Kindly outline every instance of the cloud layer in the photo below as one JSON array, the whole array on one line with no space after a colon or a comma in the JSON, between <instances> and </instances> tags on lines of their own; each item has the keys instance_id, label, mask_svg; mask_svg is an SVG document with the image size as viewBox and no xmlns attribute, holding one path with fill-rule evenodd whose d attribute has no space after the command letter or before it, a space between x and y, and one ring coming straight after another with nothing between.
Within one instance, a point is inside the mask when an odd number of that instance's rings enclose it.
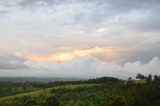
<instances>
[{"instance_id":1,"label":"cloud layer","mask_svg":"<svg viewBox=\"0 0 160 106\"><path fill-rule=\"evenodd\" d=\"M19 76L23 75L32 76L51 76L49 75L57 76L94 77L106 75L109 75L121 77L135 76L136 73L141 72L145 74L151 73L155 74L159 74L158 70L159 69L159 59L154 57L160 57L160 17L160 0L85 0L6 0L0 0L0 76Z\"/></svg>"},{"instance_id":2,"label":"cloud layer","mask_svg":"<svg viewBox=\"0 0 160 106\"><path fill-rule=\"evenodd\" d=\"M29 68L30 69L12 70L7 70L0 69L1 76L23 76L42 77L65 77L84 78L93 78L105 76L111 76L125 79L126 78L131 77L135 77L137 73L141 73L145 75L146 75L150 74L155 75L155 74L160 75L160 59L157 57L155 57L151 60L148 63L144 64L139 61L132 62L128 62L123 65L119 65L113 62L110 62L102 61L94 57L82 57L84 58L80 58L67 62L59 62L61 63L53 62L36 62L28 61L23 63L25 66Z\"/></svg>"},{"instance_id":3,"label":"cloud layer","mask_svg":"<svg viewBox=\"0 0 160 106\"><path fill-rule=\"evenodd\" d=\"M119 48L127 52L120 51L116 54L122 55L123 54L132 61L138 59L138 56L131 60L135 53L144 58L140 60L146 59L148 61L155 56L160 56L160 31L159 33L160 25L159 26L160 20L159 18L160 14L159 0L140 0L142 1L134 0L135 1L129 0L91 0L52 0L17 0L15 1L11 0L3 1L5 0L0 0L0 43L1 41L0 50L2 55L7 54L15 54L20 52L21 54L40 55L52 54L60 51L56 50L56 48L68 47L72 49L82 49L98 47L103 48L110 47L114 47ZM154 51L154 53L149 53L150 51ZM141 54L143 51L143 55Z\"/></svg>"}]
</instances>

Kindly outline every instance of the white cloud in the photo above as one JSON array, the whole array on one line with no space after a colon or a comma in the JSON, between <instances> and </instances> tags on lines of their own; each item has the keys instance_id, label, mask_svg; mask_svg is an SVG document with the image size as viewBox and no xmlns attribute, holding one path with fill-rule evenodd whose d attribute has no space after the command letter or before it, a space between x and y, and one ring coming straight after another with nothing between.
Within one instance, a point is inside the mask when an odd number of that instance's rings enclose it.
<instances>
[{"instance_id":1,"label":"white cloud","mask_svg":"<svg viewBox=\"0 0 160 106\"><path fill-rule=\"evenodd\" d=\"M130 62L125 63L123 66L113 62L108 62L100 60L94 57L82 57L84 58L80 58L67 62L35 62L27 61L23 64L30 69L25 69L13 70L7 69L9 70L0 69L0 76L24 76L43 77L66 77L85 78L92 78L105 76L109 76L121 78L125 79L129 77L134 77L139 73L146 75L150 74L155 75L155 74L160 75L160 59L157 57L155 57L147 63L145 64L141 63L140 61Z\"/></svg>"},{"instance_id":2,"label":"white cloud","mask_svg":"<svg viewBox=\"0 0 160 106\"><path fill-rule=\"evenodd\" d=\"M1 76L26 76L45 77L75 77L80 78L78 77L85 78L92 78L106 76L111 76L125 79L126 78L130 77L134 77L138 74L136 73L141 73L145 75L151 74L156 75L154 74L160 75L160 59L157 57L155 57L151 60L148 63L144 64L139 61L132 62L128 62L126 63L122 66L118 64L111 62L102 61L94 57L84 57L82 58L76 59L69 62L33 62L29 61L24 63L26 66L30 68L30 70L24 69L26 70L0 70Z\"/></svg>"},{"instance_id":3,"label":"white cloud","mask_svg":"<svg viewBox=\"0 0 160 106\"><path fill-rule=\"evenodd\" d=\"M101 33L108 31L107 30L107 28L100 28L96 30L96 32Z\"/></svg>"},{"instance_id":4,"label":"white cloud","mask_svg":"<svg viewBox=\"0 0 160 106\"><path fill-rule=\"evenodd\" d=\"M82 58L68 62L56 63L49 62L41 63L32 62L24 63L36 70L22 70L0 71L1 76L10 74L11 75L23 75L46 76L50 75L57 76L93 77L106 75L110 75L122 77L133 75L140 71L143 73L158 73L159 66L152 61L156 61L158 63L155 59L151 60L148 64L142 64L147 62L152 57L156 56L160 57L160 30L159 32L160 27L159 10L160 12L159 4L160 2L156 0L133 0L128 0L81 0L15 0L17 1L9 0L0 0L0 55L8 54L13 55L17 53L21 53L35 55L40 55L51 54L55 53L57 48L69 47L79 49L82 47L102 47L100 48L110 47L121 48L115 52L120 56L115 57L115 61L119 61L119 58L124 59L124 61L131 61L140 60L141 62L133 62L134 63L127 62L123 67L117 64L109 62L101 61L95 58L90 57L86 58ZM98 58L101 56L104 61L104 59L109 60L106 52L102 54L98 54ZM14 65L15 68L18 65L5 63L3 68L7 68L8 65ZM62 53L66 50L61 50ZM148 70L152 70L151 72Z\"/></svg>"}]
</instances>

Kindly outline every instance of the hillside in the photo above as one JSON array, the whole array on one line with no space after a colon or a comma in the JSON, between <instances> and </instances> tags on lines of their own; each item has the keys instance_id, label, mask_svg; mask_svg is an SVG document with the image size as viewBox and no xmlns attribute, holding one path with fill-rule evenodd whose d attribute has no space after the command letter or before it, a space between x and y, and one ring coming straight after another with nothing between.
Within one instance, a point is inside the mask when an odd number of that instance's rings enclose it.
<instances>
[{"instance_id":1,"label":"hillside","mask_svg":"<svg viewBox=\"0 0 160 106\"><path fill-rule=\"evenodd\" d=\"M160 102L159 100L160 94L160 77L157 77L150 81L147 78L146 81L142 80L132 80L130 79L125 81L110 77L102 77L104 78L92 79L84 81L75 81L63 82L41 83L32 83L26 84L36 88L35 90L26 92L26 91L19 93L15 93L15 95L10 95L1 97L0 100L0 106L159 106ZM9 88L10 84L4 87L5 88ZM21 84L25 84L23 83L18 83ZM18 89L20 89L19 87L18 85Z\"/></svg>"}]
</instances>

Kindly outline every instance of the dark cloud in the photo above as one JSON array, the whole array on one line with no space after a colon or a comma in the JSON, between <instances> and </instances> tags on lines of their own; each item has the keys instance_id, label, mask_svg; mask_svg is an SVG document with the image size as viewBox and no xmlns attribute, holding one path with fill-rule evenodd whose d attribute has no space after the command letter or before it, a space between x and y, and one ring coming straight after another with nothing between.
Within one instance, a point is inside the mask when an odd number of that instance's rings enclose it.
<instances>
[{"instance_id":1,"label":"dark cloud","mask_svg":"<svg viewBox=\"0 0 160 106\"><path fill-rule=\"evenodd\" d=\"M13 69L13 70L16 69L28 69L28 67L22 63L26 62L25 61L24 59L19 57L13 56L9 55L11 56L0 56L0 69L6 69L4 70Z\"/></svg>"},{"instance_id":2,"label":"dark cloud","mask_svg":"<svg viewBox=\"0 0 160 106\"><path fill-rule=\"evenodd\" d=\"M22 62L27 61L23 58L22 58L12 55L0 55L0 62L4 62L13 61Z\"/></svg>"},{"instance_id":3,"label":"dark cloud","mask_svg":"<svg viewBox=\"0 0 160 106\"><path fill-rule=\"evenodd\" d=\"M17 4L18 6L25 7L25 8L34 6L38 7L39 6L49 6L62 4L66 3L64 4L68 3L72 3L76 1L64 0L23 0L19 2L17 2Z\"/></svg>"},{"instance_id":4,"label":"dark cloud","mask_svg":"<svg viewBox=\"0 0 160 106\"><path fill-rule=\"evenodd\" d=\"M0 70L10 70L14 69L12 70L23 69L27 69L29 68L22 63L14 62L0 62Z\"/></svg>"},{"instance_id":5,"label":"dark cloud","mask_svg":"<svg viewBox=\"0 0 160 106\"><path fill-rule=\"evenodd\" d=\"M143 63L147 63L149 61L155 56L156 56L160 57L160 52L159 48L150 48L146 50L136 51L134 51L126 53L125 52L125 56L123 57L125 57L125 61L122 63L129 61L134 62L132 61L137 61L137 59Z\"/></svg>"},{"instance_id":6,"label":"dark cloud","mask_svg":"<svg viewBox=\"0 0 160 106\"><path fill-rule=\"evenodd\" d=\"M8 13L8 11L6 10L0 10L0 15L4 15Z\"/></svg>"},{"instance_id":7,"label":"dark cloud","mask_svg":"<svg viewBox=\"0 0 160 106\"><path fill-rule=\"evenodd\" d=\"M122 10L125 11L129 10L130 9L142 9L146 8L144 9L154 8L158 6L159 8L158 4L159 6L160 2L159 0L103 0L105 1L111 5L116 9L116 7L118 11L118 9L122 11Z\"/></svg>"}]
</instances>

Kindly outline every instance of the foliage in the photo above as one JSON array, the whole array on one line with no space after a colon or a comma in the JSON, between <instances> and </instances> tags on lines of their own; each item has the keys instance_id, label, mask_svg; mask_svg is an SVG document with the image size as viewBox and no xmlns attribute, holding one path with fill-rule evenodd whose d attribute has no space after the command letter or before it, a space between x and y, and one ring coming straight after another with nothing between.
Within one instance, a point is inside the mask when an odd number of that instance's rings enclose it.
<instances>
[{"instance_id":1,"label":"foliage","mask_svg":"<svg viewBox=\"0 0 160 106\"><path fill-rule=\"evenodd\" d=\"M38 83L29 83L25 88L24 93L22 93L12 96L7 96L0 98L0 106L160 106L160 76L155 75L153 79L152 80L152 75L148 75L150 76L144 76L146 80L145 82L143 81L137 80L142 83L137 83L137 81L131 79L126 81L120 80L116 78L108 77L99 78L95 79L91 79L86 81L76 81L62 82ZM17 88L21 87L26 84L22 83L17 84L13 83L12 86ZM5 92L6 91L2 91L4 87L4 89L9 86L7 81L6 83L2 84L1 88L1 92ZM37 88L36 89L38 90L30 92L27 93L25 90L30 88L27 87ZM15 90L13 90L13 93L19 93ZM43 86L38 86L41 85Z\"/></svg>"}]
</instances>

